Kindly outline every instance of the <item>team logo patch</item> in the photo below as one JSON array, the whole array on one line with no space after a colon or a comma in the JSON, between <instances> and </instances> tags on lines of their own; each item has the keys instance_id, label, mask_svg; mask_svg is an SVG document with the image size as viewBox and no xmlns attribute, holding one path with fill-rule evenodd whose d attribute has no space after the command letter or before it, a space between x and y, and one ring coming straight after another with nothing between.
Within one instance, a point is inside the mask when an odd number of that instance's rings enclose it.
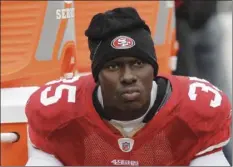
<instances>
[{"instance_id":1,"label":"team logo patch","mask_svg":"<svg viewBox=\"0 0 233 167\"><path fill-rule=\"evenodd\" d=\"M132 149L134 144L134 140L129 138L120 138L119 140L118 138L118 142L120 149L124 152L130 152Z\"/></svg>"},{"instance_id":2,"label":"team logo patch","mask_svg":"<svg viewBox=\"0 0 233 167\"><path fill-rule=\"evenodd\" d=\"M131 38L126 36L119 36L115 38L114 38L111 43L111 46L115 49L127 49L131 48L135 45L135 41Z\"/></svg>"}]
</instances>

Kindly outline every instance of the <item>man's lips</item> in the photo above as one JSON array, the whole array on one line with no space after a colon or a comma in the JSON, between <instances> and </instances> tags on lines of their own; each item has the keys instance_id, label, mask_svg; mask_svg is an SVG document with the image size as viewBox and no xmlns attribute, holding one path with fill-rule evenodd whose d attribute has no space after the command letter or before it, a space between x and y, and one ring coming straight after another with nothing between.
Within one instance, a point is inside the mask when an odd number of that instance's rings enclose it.
<instances>
[{"instance_id":1,"label":"man's lips","mask_svg":"<svg viewBox=\"0 0 233 167\"><path fill-rule=\"evenodd\" d=\"M140 90L137 88L128 88L123 91L122 92L121 96L122 96L125 101L135 101L140 95Z\"/></svg>"},{"instance_id":2,"label":"man's lips","mask_svg":"<svg viewBox=\"0 0 233 167\"><path fill-rule=\"evenodd\" d=\"M138 92L133 92L131 93L126 93L122 94L122 97L127 101L135 101L140 95L140 93Z\"/></svg>"}]
</instances>

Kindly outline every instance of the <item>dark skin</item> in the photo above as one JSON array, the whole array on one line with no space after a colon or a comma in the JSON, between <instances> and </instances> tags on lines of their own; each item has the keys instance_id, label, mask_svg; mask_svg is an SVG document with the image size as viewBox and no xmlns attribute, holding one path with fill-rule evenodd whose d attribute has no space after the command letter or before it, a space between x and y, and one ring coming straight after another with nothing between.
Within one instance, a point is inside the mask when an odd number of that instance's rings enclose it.
<instances>
[{"instance_id":1,"label":"dark skin","mask_svg":"<svg viewBox=\"0 0 233 167\"><path fill-rule=\"evenodd\" d=\"M149 106L150 102L150 98L152 86L152 82L154 78L154 71L153 67L149 64L138 59L134 57L119 57L105 64L104 68L100 71L99 76L99 83L101 87L104 105L104 112L113 119L125 121L132 120L137 118L143 115L147 110Z\"/></svg>"}]
</instances>

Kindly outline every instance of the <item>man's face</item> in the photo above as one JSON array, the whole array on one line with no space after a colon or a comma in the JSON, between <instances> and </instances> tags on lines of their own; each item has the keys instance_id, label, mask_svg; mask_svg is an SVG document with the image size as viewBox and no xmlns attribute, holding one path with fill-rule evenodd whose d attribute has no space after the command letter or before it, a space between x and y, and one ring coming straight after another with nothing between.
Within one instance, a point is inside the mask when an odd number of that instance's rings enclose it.
<instances>
[{"instance_id":1,"label":"man's face","mask_svg":"<svg viewBox=\"0 0 233 167\"><path fill-rule=\"evenodd\" d=\"M133 113L136 115L140 115L139 112L143 112L142 109L149 106L151 89L152 87L152 82L154 78L154 71L153 67L149 64L138 59L133 57L121 57L113 60L105 64L104 68L101 71L99 75L99 83L101 87L102 91L103 99L104 103L104 107L116 109L120 112L122 111L124 114L129 113Z\"/></svg>"}]
</instances>

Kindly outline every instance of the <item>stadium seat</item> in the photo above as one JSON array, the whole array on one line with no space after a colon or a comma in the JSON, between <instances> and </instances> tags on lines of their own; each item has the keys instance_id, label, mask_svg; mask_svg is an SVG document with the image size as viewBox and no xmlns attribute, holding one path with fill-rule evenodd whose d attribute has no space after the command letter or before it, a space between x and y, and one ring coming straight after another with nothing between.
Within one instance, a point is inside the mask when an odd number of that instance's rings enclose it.
<instances>
[{"instance_id":1,"label":"stadium seat","mask_svg":"<svg viewBox=\"0 0 233 167\"><path fill-rule=\"evenodd\" d=\"M61 1L1 1L1 86L1 166L24 166L28 158L28 154L30 151L27 146L27 120L25 114L25 107L27 100L30 96L37 88L34 86L39 86L51 80L56 79L66 73L73 71L75 58L74 21L72 17L72 4ZM19 139L17 142L11 143L11 139L16 134L12 133L15 132L19 135ZM70 16L61 18L60 16ZM62 15L62 12L66 12L67 13Z\"/></svg>"},{"instance_id":2,"label":"stadium seat","mask_svg":"<svg viewBox=\"0 0 233 167\"><path fill-rule=\"evenodd\" d=\"M68 63L71 59L71 53L75 46L74 41L74 36L72 19L63 19L56 18L56 14L64 8L70 8L72 4L68 4L58 1L3 1L1 3L1 77L1 87L35 86L43 84L50 80L58 78L64 71L61 70L67 69Z\"/></svg>"}]
</instances>

